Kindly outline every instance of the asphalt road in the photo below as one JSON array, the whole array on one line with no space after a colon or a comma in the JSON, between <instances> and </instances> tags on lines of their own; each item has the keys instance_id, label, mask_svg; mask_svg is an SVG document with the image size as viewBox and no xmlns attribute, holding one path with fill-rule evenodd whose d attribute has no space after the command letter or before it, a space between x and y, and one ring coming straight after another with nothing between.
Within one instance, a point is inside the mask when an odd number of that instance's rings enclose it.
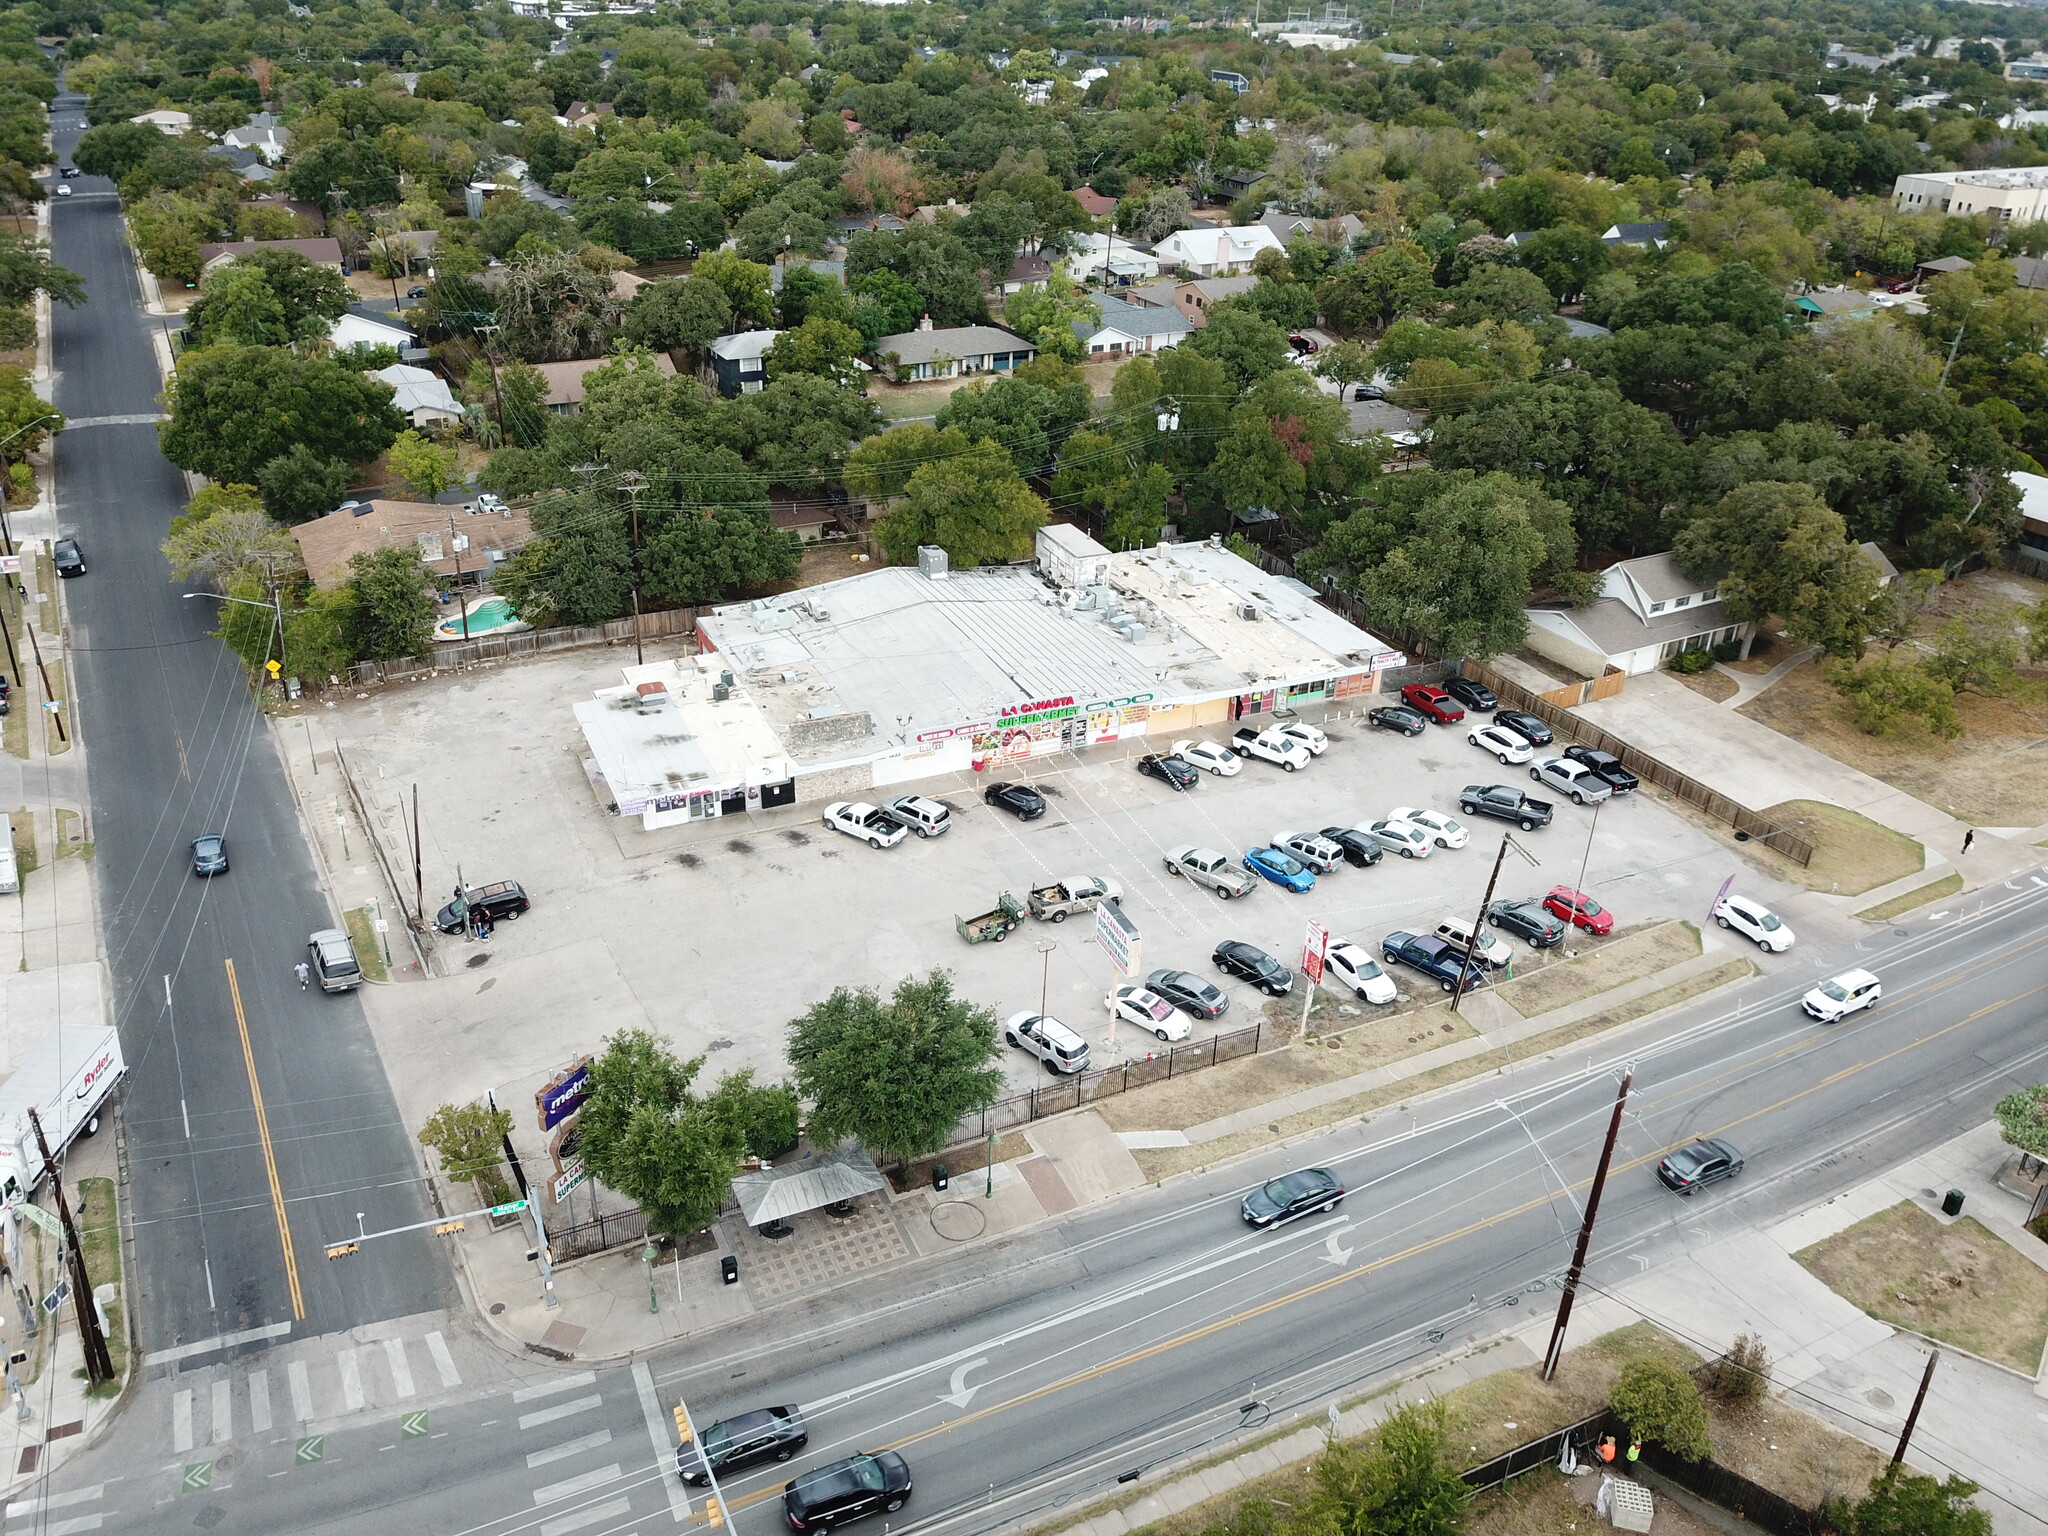
<instances>
[{"instance_id":1,"label":"asphalt road","mask_svg":"<svg viewBox=\"0 0 2048 1536\"><path fill-rule=\"evenodd\" d=\"M322 1243L356 1232L358 1211L371 1231L426 1219L418 1153L405 1134L357 999L301 992L292 972L311 930L332 925L289 787L237 661L212 636L217 600L183 598L159 547L186 494L183 476L160 456L154 425L160 386L149 330L111 184L80 177L73 197L53 202L54 257L85 277L90 303L54 314L55 403L71 420L55 447L60 528L82 541L90 574L65 584L81 734L88 753L102 929L129 1073L123 1109L140 1292L136 1312L145 1349L156 1350L261 1328L319 1334L446 1305L453 1295L445 1260L422 1236L375 1242L346 1265L326 1262ZM233 869L210 882L192 877L187 846L196 834L226 832ZM61 96L54 109L60 153L75 140L81 97ZM260 1134L255 1079L269 1138Z\"/></svg>"},{"instance_id":2,"label":"asphalt road","mask_svg":"<svg viewBox=\"0 0 2048 1536\"><path fill-rule=\"evenodd\" d=\"M1887 981L1880 1010L1833 1029L1813 1025L1795 1006L1811 972L1761 979L1630 1033L1608 1059L1538 1062L1215 1171L1176 1179L996 1245L850 1289L823 1302L656 1354L636 1368L517 1367L525 1381L438 1405L412 1438L393 1417L322 1422L321 1461L297 1463L289 1435L243 1437L231 1447L171 1456L162 1385L149 1383L114 1434L54 1481L122 1531L193 1520L223 1529L347 1532L378 1522L415 1532L564 1535L673 1529L679 1497L670 1468L669 1408L686 1392L699 1422L766 1403L802 1404L812 1437L793 1469L883 1444L901 1447L917 1474L917 1494L889 1535L976 1536L1101 1496L1121 1473L1228 1438L1239 1426L1320 1413L1321 1402L1552 1309L1578 1220L1574 1197L1591 1175L1623 1060L1635 1063L1635 1089L1604 1203L1588 1283L1594 1288L1822 1201L1983 1121L1996 1097L2041 1075L2048 982L2048 888L2021 881L1953 905L1960 917L1885 932L1828 959L1871 966ZM1311 1161L1337 1168L1352 1190L1341 1209L1269 1235L1246 1231L1234 1207L1247 1186ZM1661 1190L1650 1166L1665 1148L1703 1134L1726 1134L1748 1154L1742 1178L1685 1202ZM744 1536L776 1530L782 1467L737 1476L726 1489ZM2048 1487L2035 1472L1990 1493L2043 1508ZM208 1488L179 1492L179 1473L200 1455L213 1457Z\"/></svg>"}]
</instances>

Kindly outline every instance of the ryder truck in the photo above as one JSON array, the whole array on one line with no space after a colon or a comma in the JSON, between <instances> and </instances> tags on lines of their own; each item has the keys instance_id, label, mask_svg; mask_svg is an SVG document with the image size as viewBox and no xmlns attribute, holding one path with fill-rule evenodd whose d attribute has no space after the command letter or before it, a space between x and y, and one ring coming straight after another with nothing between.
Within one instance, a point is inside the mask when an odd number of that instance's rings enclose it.
<instances>
[{"instance_id":1,"label":"ryder truck","mask_svg":"<svg viewBox=\"0 0 2048 1536\"><path fill-rule=\"evenodd\" d=\"M27 1111L35 1108L53 1155L58 1156L75 1137L97 1131L99 1112L126 1070L117 1032L109 1027L65 1025L52 1030L21 1062L0 1086L0 1193L10 1199L33 1192L47 1171Z\"/></svg>"}]
</instances>

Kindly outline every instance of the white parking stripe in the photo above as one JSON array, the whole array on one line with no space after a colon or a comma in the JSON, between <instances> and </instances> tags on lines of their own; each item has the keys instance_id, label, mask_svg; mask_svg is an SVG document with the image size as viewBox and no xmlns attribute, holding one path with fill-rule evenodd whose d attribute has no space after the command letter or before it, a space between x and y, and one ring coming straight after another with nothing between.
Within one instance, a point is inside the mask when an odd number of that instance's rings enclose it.
<instances>
[{"instance_id":1,"label":"white parking stripe","mask_svg":"<svg viewBox=\"0 0 2048 1536\"><path fill-rule=\"evenodd\" d=\"M560 1393L578 1387L592 1385L596 1379L594 1372L587 1371L562 1377L543 1384L523 1388L512 1392L513 1403L521 1403Z\"/></svg>"},{"instance_id":2,"label":"white parking stripe","mask_svg":"<svg viewBox=\"0 0 2048 1536\"><path fill-rule=\"evenodd\" d=\"M539 1506L567 1499L600 1487L619 1478L622 1470L619 1464L611 1464L563 1481L536 1489L533 1494L534 1503Z\"/></svg>"},{"instance_id":3,"label":"white parking stripe","mask_svg":"<svg viewBox=\"0 0 2048 1536\"><path fill-rule=\"evenodd\" d=\"M269 1395L267 1371L258 1369L249 1373L248 1380L252 1431L259 1435L268 1433L272 1427L272 1416Z\"/></svg>"},{"instance_id":4,"label":"white parking stripe","mask_svg":"<svg viewBox=\"0 0 2048 1536\"><path fill-rule=\"evenodd\" d=\"M288 1380L294 1418L299 1423L309 1422L315 1417L306 1364L302 1361L291 1361L288 1367Z\"/></svg>"},{"instance_id":5,"label":"white parking stripe","mask_svg":"<svg viewBox=\"0 0 2048 1536\"><path fill-rule=\"evenodd\" d=\"M42 1527L38 1536L75 1536L79 1533L101 1529L103 1516L98 1513L52 1522Z\"/></svg>"},{"instance_id":6,"label":"white parking stripe","mask_svg":"<svg viewBox=\"0 0 2048 1536\"><path fill-rule=\"evenodd\" d=\"M446 1342L441 1333L434 1331L426 1334L424 1341L444 1387L453 1389L461 1384L461 1378Z\"/></svg>"},{"instance_id":7,"label":"white parking stripe","mask_svg":"<svg viewBox=\"0 0 2048 1536\"><path fill-rule=\"evenodd\" d=\"M383 1341L397 1395L402 1398L415 1395L415 1386L402 1339L393 1338Z\"/></svg>"},{"instance_id":8,"label":"white parking stripe","mask_svg":"<svg viewBox=\"0 0 2048 1536\"><path fill-rule=\"evenodd\" d=\"M610 1443L612 1437L610 1429L595 1432L556 1446L530 1453L525 1460L528 1468L533 1469L592 1450L598 1449Z\"/></svg>"},{"instance_id":9,"label":"white parking stripe","mask_svg":"<svg viewBox=\"0 0 2048 1536\"><path fill-rule=\"evenodd\" d=\"M523 1430L559 1420L599 1406L602 1400L600 1395L592 1395L521 1416L518 1420L518 1427Z\"/></svg>"}]
</instances>

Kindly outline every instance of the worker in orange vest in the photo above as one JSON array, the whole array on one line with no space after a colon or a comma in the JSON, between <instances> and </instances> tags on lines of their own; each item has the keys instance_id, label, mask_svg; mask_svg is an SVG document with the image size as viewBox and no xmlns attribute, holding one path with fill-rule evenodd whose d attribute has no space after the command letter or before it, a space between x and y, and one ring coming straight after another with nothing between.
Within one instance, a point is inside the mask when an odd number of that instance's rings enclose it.
<instances>
[{"instance_id":1,"label":"worker in orange vest","mask_svg":"<svg viewBox=\"0 0 2048 1536\"><path fill-rule=\"evenodd\" d=\"M1615 1460L1617 1449L1615 1437L1608 1435L1599 1443L1598 1454L1603 1463L1611 1464Z\"/></svg>"}]
</instances>

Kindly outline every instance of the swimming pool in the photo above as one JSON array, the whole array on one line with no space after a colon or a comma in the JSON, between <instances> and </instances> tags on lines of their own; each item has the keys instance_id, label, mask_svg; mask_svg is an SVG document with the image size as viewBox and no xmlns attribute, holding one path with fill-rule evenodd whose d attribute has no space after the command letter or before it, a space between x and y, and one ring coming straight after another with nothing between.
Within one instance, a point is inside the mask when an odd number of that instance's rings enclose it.
<instances>
[{"instance_id":1,"label":"swimming pool","mask_svg":"<svg viewBox=\"0 0 2048 1536\"><path fill-rule=\"evenodd\" d=\"M481 636L525 629L530 627L517 617L508 601L497 595L472 600L467 607L467 638L473 639ZM441 620L434 633L438 641L459 641L465 638L463 617L457 616Z\"/></svg>"}]
</instances>

